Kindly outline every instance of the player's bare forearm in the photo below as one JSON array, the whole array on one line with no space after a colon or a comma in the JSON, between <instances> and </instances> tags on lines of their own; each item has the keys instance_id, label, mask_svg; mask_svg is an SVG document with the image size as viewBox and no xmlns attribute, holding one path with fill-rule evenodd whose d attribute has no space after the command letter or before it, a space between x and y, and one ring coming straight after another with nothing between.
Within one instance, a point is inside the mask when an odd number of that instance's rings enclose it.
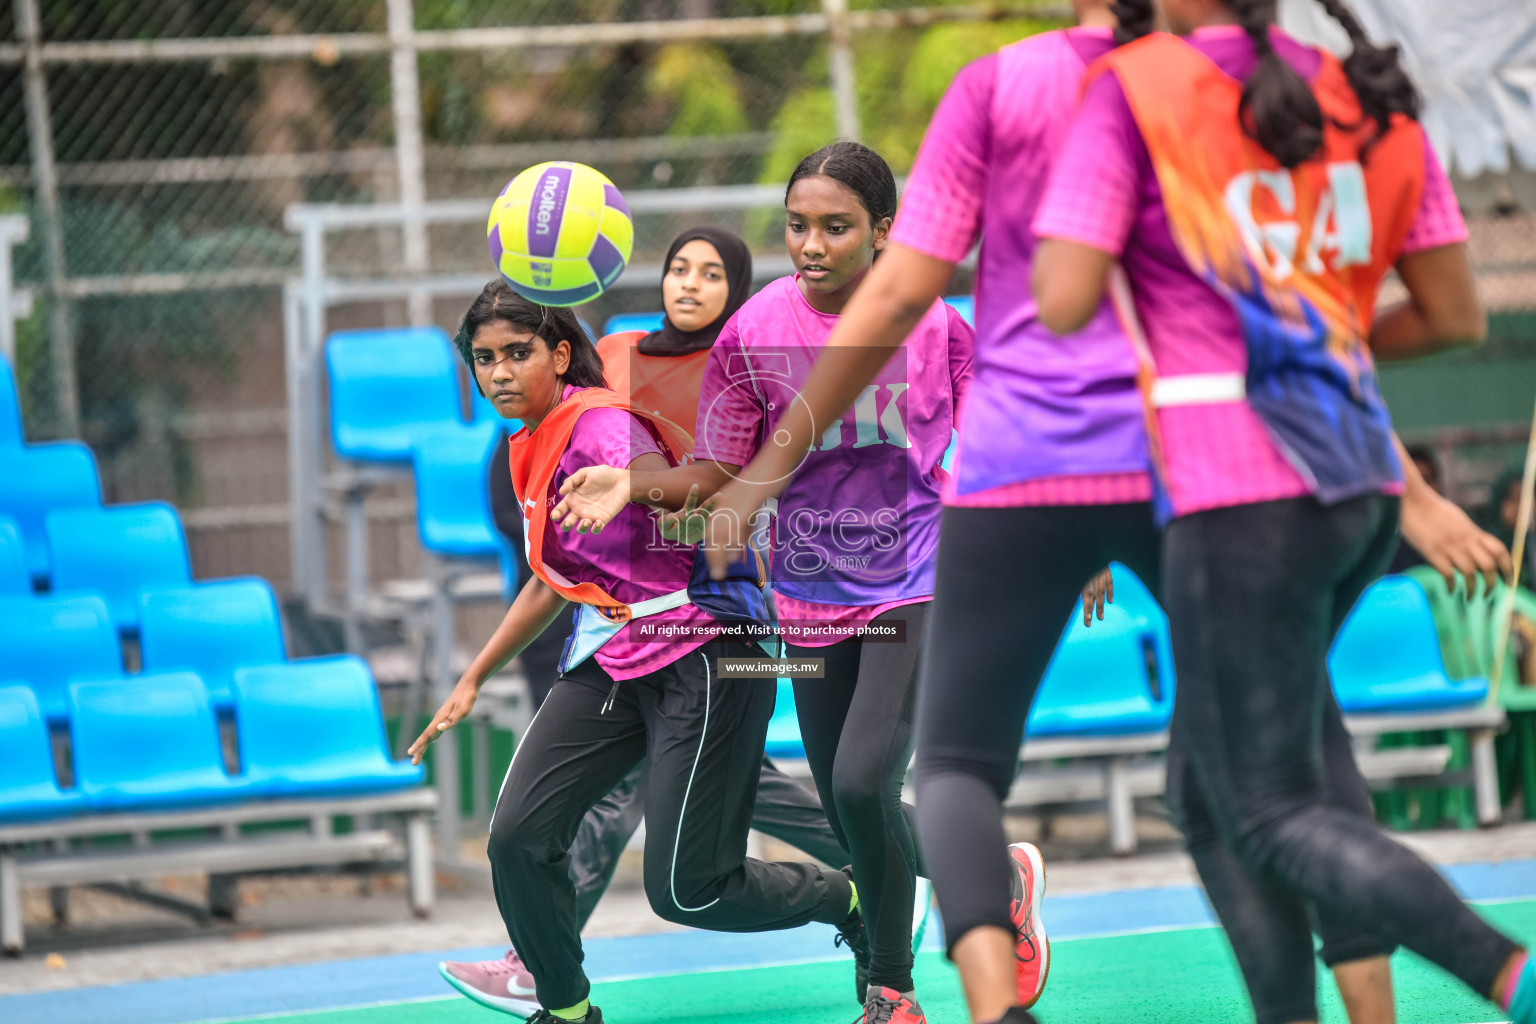
<instances>
[{"instance_id":1,"label":"player's bare forearm","mask_svg":"<svg viewBox=\"0 0 1536 1024\"><path fill-rule=\"evenodd\" d=\"M1373 321L1369 342L1374 355L1381 361L1407 360L1480 343L1487 333L1486 315L1477 296L1465 243L1458 243L1404 255L1395 266L1410 298L1383 311Z\"/></svg>"},{"instance_id":2,"label":"player's bare forearm","mask_svg":"<svg viewBox=\"0 0 1536 1024\"><path fill-rule=\"evenodd\" d=\"M701 459L691 464L658 471L633 470L630 475L630 501L670 511L682 509L691 489L697 486L699 494L706 497L713 494L740 470L740 466Z\"/></svg>"},{"instance_id":3,"label":"player's bare forearm","mask_svg":"<svg viewBox=\"0 0 1536 1024\"><path fill-rule=\"evenodd\" d=\"M531 577L522 587L499 625L466 670L463 677L477 688L519 654L553 622L569 603L555 591L536 577Z\"/></svg>"}]
</instances>

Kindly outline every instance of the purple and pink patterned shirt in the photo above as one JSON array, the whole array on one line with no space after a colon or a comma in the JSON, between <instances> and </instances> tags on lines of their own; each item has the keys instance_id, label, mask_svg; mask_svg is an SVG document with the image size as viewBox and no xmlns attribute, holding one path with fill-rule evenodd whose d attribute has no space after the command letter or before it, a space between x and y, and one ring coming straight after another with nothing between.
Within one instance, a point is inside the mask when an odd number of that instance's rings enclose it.
<instances>
[{"instance_id":1,"label":"purple and pink patterned shirt","mask_svg":"<svg viewBox=\"0 0 1536 1024\"><path fill-rule=\"evenodd\" d=\"M547 523L543 545L544 563L574 583L591 582L619 601L630 604L670 594L687 587L693 563L693 547L663 540L655 526L655 512L640 504L628 504L601 533L562 532L552 519ZM599 666L616 679L633 679L669 665L722 632L717 620L695 606L690 603L646 618L645 623L669 625L677 639L646 641L630 639L631 626L622 630L594 653ZM623 469L640 456L662 450L639 419L621 408L589 409L577 419L572 436L553 477L548 500L556 504L562 483L579 468L601 464ZM563 399L578 390L568 386Z\"/></svg>"},{"instance_id":2,"label":"purple and pink patterned shirt","mask_svg":"<svg viewBox=\"0 0 1536 1024\"><path fill-rule=\"evenodd\" d=\"M1085 93L1082 108L1062 147L1033 228L1038 235L1078 242L1118 256L1129 278L1138 313L1160 377L1246 372L1247 349L1237 316L1230 303L1191 271L1171 235L1156 173L1119 80L1110 72L1093 79ZM1158 410L1165 478L1176 514L1311 494L1310 484L1285 457L1258 415L1244 402L1168 406ZM1467 232L1448 180L1426 137L1424 188L1419 213L1401 251L1409 253L1466 240ZM1199 28L1185 40L1233 77L1244 80L1257 63L1253 43L1238 26ZM1321 64L1319 53L1275 29L1271 31L1276 52L1309 81Z\"/></svg>"},{"instance_id":3,"label":"purple and pink patterned shirt","mask_svg":"<svg viewBox=\"0 0 1536 1024\"><path fill-rule=\"evenodd\" d=\"M976 279L976 373L959 426L959 442L944 495L946 504L977 507L1124 503L1150 500L1144 412L1136 385L1137 361L1108 300L1086 327L1072 337L1058 337L1040 324L1029 282L1037 238L1029 226L1046 187L1052 157L1076 111L1087 66L1114 46L1108 29L1084 28L1035 35L972 63L958 74L933 116L906 187L892 233L893 241L947 262L958 263L980 236L981 248Z\"/></svg>"},{"instance_id":4,"label":"purple and pink patterned shirt","mask_svg":"<svg viewBox=\"0 0 1536 1024\"><path fill-rule=\"evenodd\" d=\"M773 585L786 641L803 646L824 646L838 641L875 616L897 606L931 599L945 471L939 465L951 441L955 415L971 377L973 333L962 317L937 301L845 416L825 429L779 498L773 540ZM746 464L772 434L776 423L793 403L839 317L811 308L793 275L770 283L735 314L715 341L701 387L694 457L734 465ZM797 636L793 626L803 621L840 627L814 636Z\"/></svg>"}]
</instances>

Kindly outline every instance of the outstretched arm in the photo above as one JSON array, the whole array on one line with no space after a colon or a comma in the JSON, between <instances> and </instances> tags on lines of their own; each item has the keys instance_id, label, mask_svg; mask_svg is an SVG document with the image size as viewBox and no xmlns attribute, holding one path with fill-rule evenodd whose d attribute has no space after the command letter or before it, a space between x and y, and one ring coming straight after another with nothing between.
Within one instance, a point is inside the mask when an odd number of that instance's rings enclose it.
<instances>
[{"instance_id":1,"label":"outstretched arm","mask_svg":"<svg viewBox=\"0 0 1536 1024\"><path fill-rule=\"evenodd\" d=\"M720 578L746 545L745 525L761 504L780 493L825 425L840 417L877 374L948 285L955 265L894 242L886 249L850 301L801 390L800 397L776 424L774 436L736 476L719 489L714 514L710 515L705 546L711 569Z\"/></svg>"},{"instance_id":2,"label":"outstretched arm","mask_svg":"<svg viewBox=\"0 0 1536 1024\"><path fill-rule=\"evenodd\" d=\"M670 511L682 509L690 493L712 495L741 467L706 460L671 468L661 456L648 453L624 469L603 465L586 467L572 474L560 487L561 499L551 513L551 520L565 530L575 528L580 532L600 532L628 503L635 502Z\"/></svg>"},{"instance_id":3,"label":"outstretched arm","mask_svg":"<svg viewBox=\"0 0 1536 1024\"><path fill-rule=\"evenodd\" d=\"M532 577L522 587L501 623L463 674L449 697L434 715L426 729L408 749L413 764L419 764L431 743L445 731L466 717L473 708L481 686L518 654L558 617L568 603L561 596L536 577Z\"/></svg>"}]
</instances>

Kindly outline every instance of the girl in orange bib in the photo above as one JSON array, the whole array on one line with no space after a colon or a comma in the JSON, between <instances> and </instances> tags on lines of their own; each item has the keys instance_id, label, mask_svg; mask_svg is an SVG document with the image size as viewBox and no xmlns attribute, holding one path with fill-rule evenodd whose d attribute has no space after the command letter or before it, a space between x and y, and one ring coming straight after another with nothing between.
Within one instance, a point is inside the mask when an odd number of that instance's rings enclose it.
<instances>
[{"instance_id":1,"label":"girl in orange bib","mask_svg":"<svg viewBox=\"0 0 1536 1024\"><path fill-rule=\"evenodd\" d=\"M1071 331L1099 305L1115 259L1123 266L1145 334L1146 399L1156 415L1161 515L1167 522L1163 577L1179 679L1169 774L1170 795L1211 900L1235 948L1260 1024L1317 1020L1308 903L1413 950L1505 1005L1520 1024L1536 1021L1536 993L1524 951L1473 914L1435 870L1359 815L1328 803L1322 771L1322 725L1328 701L1327 655L1334 633L1363 589L1383 571L1395 546L1403 477L1372 359L1417 355L1478 339L1485 329L1471 281L1463 226L1446 178L1416 121L1419 99L1391 50L1373 47L1340 0L1321 0L1352 37L1355 51L1344 63L1273 28L1273 0L1156 0L1167 24L1184 37L1156 33L1110 53L1095 66L1034 226L1042 239L1033 279L1043 321L1059 333ZM1395 267L1411 300L1375 315L1379 282ZM1247 885L1222 884L1235 868L1247 874Z\"/></svg>"},{"instance_id":2,"label":"girl in orange bib","mask_svg":"<svg viewBox=\"0 0 1536 1024\"><path fill-rule=\"evenodd\" d=\"M548 517L562 483L576 467L598 465L659 471L678 464L692 447L687 431L607 388L600 356L568 310L538 307L498 281L488 286L466 314L461 336L469 348L477 384L501 415L524 423L510 441L510 473L523 516L531 579L410 753L418 762L431 740L469 714L481 684L551 622L570 601L580 606L558 679L518 746L493 812L489 849L498 908L536 986L537 1024L601 1024L601 1011L589 1003L567 851L586 812L644 759L649 758L645 884L653 910L666 920L714 930L757 931L794 927L814 920L847 928L859 923L850 876L809 863L766 863L745 857L775 681L768 677L720 678L720 658L761 658L760 648L722 636L723 626L690 594L693 548L662 537L650 510L632 504L600 533L566 533Z\"/></svg>"}]
</instances>

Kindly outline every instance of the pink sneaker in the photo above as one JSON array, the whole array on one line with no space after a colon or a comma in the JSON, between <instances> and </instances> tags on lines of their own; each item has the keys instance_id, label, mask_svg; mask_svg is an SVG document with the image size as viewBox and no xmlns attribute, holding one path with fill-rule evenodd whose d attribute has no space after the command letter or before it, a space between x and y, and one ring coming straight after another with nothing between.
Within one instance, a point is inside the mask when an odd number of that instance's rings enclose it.
<instances>
[{"instance_id":1,"label":"pink sneaker","mask_svg":"<svg viewBox=\"0 0 1536 1024\"><path fill-rule=\"evenodd\" d=\"M1040 998L1048 978L1050 949L1039 910L1045 894L1045 872L1040 853L1032 844L1022 842L1011 845L1008 850L1012 877L1011 915L1016 935L1016 979L1018 1004L1024 1008L1032 1007Z\"/></svg>"},{"instance_id":2,"label":"pink sneaker","mask_svg":"<svg viewBox=\"0 0 1536 1024\"><path fill-rule=\"evenodd\" d=\"M502 959L476 962L441 962L438 970L445 980L462 994L484 1006L522 1017L536 1014L541 1008L536 996L534 979L514 949L510 949Z\"/></svg>"}]
</instances>

